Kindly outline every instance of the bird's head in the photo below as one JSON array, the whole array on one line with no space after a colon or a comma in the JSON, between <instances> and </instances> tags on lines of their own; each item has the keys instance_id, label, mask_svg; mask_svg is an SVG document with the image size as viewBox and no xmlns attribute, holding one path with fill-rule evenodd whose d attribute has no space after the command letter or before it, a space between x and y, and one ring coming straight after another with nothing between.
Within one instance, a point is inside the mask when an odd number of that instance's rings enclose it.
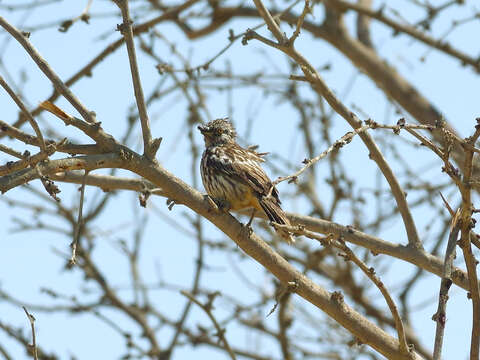
<instances>
[{"instance_id":1,"label":"bird's head","mask_svg":"<svg viewBox=\"0 0 480 360\"><path fill-rule=\"evenodd\" d=\"M221 119L216 119L209 122L207 124L198 126L198 128L204 137L205 143L206 146L227 144L230 143L234 143L236 139L236 132L234 128L232 123L226 118Z\"/></svg>"}]
</instances>

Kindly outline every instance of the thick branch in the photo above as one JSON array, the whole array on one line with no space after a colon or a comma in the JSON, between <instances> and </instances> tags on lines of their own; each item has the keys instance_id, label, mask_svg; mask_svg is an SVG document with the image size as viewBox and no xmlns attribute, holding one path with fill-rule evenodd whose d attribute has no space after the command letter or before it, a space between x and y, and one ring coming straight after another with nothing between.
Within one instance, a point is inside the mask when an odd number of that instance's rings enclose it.
<instances>
[{"instance_id":1,"label":"thick branch","mask_svg":"<svg viewBox=\"0 0 480 360\"><path fill-rule=\"evenodd\" d=\"M425 33L410 25L398 23L385 16L383 10L372 10L368 4L357 3L341 0L329 0L333 6L337 6L343 10L351 10L356 11L359 15L363 15L375 19L391 28L391 29L397 33L404 33L432 48L434 48L459 60L464 64L467 64L471 66L478 72L480 71L480 63L478 58L474 58L466 54L455 48L446 42L432 38Z\"/></svg>"},{"instance_id":2,"label":"thick branch","mask_svg":"<svg viewBox=\"0 0 480 360\"><path fill-rule=\"evenodd\" d=\"M346 241L363 247L370 250L375 254L385 254L408 262L440 277L443 277L443 263L441 259L424 251L386 241L377 237L359 231L349 226L344 226L330 221L292 213L287 213L288 216L292 223L304 226L308 230L324 234L333 234L336 236L341 237ZM140 192L150 192L151 194L168 197L167 193L149 181L142 179L125 178L103 175L97 175L89 174L86 178L86 184L99 187L105 191L120 190L130 190ZM48 177L53 180L78 184L82 184L83 178L83 174L69 171L65 173L51 174ZM458 286L466 290L469 289L468 277L466 273L457 267L453 267L452 272L452 280ZM254 216L265 218L265 216L257 212ZM250 212L244 213L250 216Z\"/></svg>"},{"instance_id":3,"label":"thick branch","mask_svg":"<svg viewBox=\"0 0 480 360\"><path fill-rule=\"evenodd\" d=\"M368 344L390 359L419 359L422 358L414 353L410 357L398 352L398 341L396 340L344 303L342 297L337 293L330 294L293 267L277 253L253 233L250 237L242 225L230 215L211 211L210 205L199 192L193 189L158 165L152 166L151 162L136 155L133 160L127 163L128 168L152 182L163 189L178 203L185 204L194 211L208 219L235 242L239 247L263 266L283 283L295 281L298 285L296 293L324 311L357 337L364 343Z\"/></svg>"}]
</instances>

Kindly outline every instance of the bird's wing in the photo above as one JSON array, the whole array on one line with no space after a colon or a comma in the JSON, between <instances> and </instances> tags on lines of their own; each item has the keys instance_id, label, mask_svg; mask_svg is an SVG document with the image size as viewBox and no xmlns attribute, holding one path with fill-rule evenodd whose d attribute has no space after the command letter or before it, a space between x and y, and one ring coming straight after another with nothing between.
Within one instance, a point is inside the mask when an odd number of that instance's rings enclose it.
<instances>
[{"instance_id":1,"label":"bird's wing","mask_svg":"<svg viewBox=\"0 0 480 360\"><path fill-rule=\"evenodd\" d=\"M234 160L231 165L235 173L257 193L261 196L265 196L268 195L272 186L272 183L268 176L262 168L259 163L264 161L257 153L244 149L239 146L236 146L231 148L233 152L233 156ZM277 188L273 188L271 194L278 202L280 204Z\"/></svg>"}]
</instances>

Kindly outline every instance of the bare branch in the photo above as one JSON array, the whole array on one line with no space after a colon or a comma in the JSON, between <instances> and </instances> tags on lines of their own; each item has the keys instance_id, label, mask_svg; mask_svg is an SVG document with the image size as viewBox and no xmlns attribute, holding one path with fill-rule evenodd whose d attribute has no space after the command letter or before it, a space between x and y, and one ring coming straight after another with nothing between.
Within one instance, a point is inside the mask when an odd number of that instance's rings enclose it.
<instances>
[{"instance_id":1,"label":"bare branch","mask_svg":"<svg viewBox=\"0 0 480 360\"><path fill-rule=\"evenodd\" d=\"M10 87L5 81L1 75L0 78L0 84L12 98L29 122L36 134L39 141L42 152L46 153L46 145L43 136L39 127L37 123L31 114L21 100Z\"/></svg>"},{"instance_id":2,"label":"bare branch","mask_svg":"<svg viewBox=\"0 0 480 360\"><path fill-rule=\"evenodd\" d=\"M224 345L225 349L229 355L232 360L236 360L236 356L229 344L225 336L225 329L221 328L221 327L211 311L213 305L214 295L213 293L207 304L203 304L199 301L192 295L185 291L181 291L181 294L188 298L191 301L200 307L205 312L212 322L217 332L215 335L218 336Z\"/></svg>"},{"instance_id":3,"label":"bare branch","mask_svg":"<svg viewBox=\"0 0 480 360\"><path fill-rule=\"evenodd\" d=\"M132 21L130 18L128 0L114 0L122 11L123 23L118 28L124 37L126 42L130 67L136 101L140 119L143 137L144 149L144 155L153 160L161 142L160 138L152 140L149 120L138 68L136 53L133 37Z\"/></svg>"},{"instance_id":4,"label":"bare branch","mask_svg":"<svg viewBox=\"0 0 480 360\"><path fill-rule=\"evenodd\" d=\"M347 259L352 260L374 283L380 291L384 297L391 312L394 319L397 332L399 339L400 351L406 354L410 351L406 341L404 326L395 304L388 291L382 282L375 274L375 270L372 268L368 268L354 253L341 239L336 241L340 244L339 248L345 252L347 256Z\"/></svg>"},{"instance_id":5,"label":"bare branch","mask_svg":"<svg viewBox=\"0 0 480 360\"><path fill-rule=\"evenodd\" d=\"M406 196L398 180L378 147L371 136L368 133L364 132L359 135L370 152L369 157L375 161L389 184L401 214L404 223L408 238L409 245L421 249L423 246L419 238L415 223L406 200ZM328 87L314 67L299 53L292 47L279 46L278 44L274 47L282 51L294 60L300 67L314 90L325 99L336 112L341 116L355 129L361 128L361 122L356 115L347 108ZM268 23L268 18L263 19Z\"/></svg>"},{"instance_id":6,"label":"bare branch","mask_svg":"<svg viewBox=\"0 0 480 360\"><path fill-rule=\"evenodd\" d=\"M305 18L307 14L311 13L312 10L310 6L310 2L309 0L305 0L305 2L303 10L301 14L298 18L297 24L294 32L290 38L288 39L289 45L293 46L295 41L298 37L300 34L301 29Z\"/></svg>"},{"instance_id":7,"label":"bare branch","mask_svg":"<svg viewBox=\"0 0 480 360\"><path fill-rule=\"evenodd\" d=\"M78 214L77 221L75 226L74 238L70 246L72 250L71 257L69 263L72 266L76 264L76 255L77 247L80 235L80 231L83 226L83 208L84 198L86 183L86 179L88 175L88 170L84 170L84 173L82 183L80 190L80 198L78 210Z\"/></svg>"},{"instance_id":8,"label":"bare branch","mask_svg":"<svg viewBox=\"0 0 480 360\"><path fill-rule=\"evenodd\" d=\"M285 35L281 30L279 26L261 0L254 0L255 5L260 15L264 20L268 28L275 37L280 45L284 44L288 41Z\"/></svg>"},{"instance_id":9,"label":"bare branch","mask_svg":"<svg viewBox=\"0 0 480 360\"><path fill-rule=\"evenodd\" d=\"M87 122L92 123L96 122L95 118L92 112L88 110L65 84L49 65L41 56L33 46L25 35L9 23L2 17L0 15L0 25L18 41L24 48L39 68L50 80L59 93L61 94L71 103Z\"/></svg>"},{"instance_id":10,"label":"bare branch","mask_svg":"<svg viewBox=\"0 0 480 360\"><path fill-rule=\"evenodd\" d=\"M460 212L458 209L452 218L451 228L444 260L444 268L439 292L438 307L436 313L431 317L436 323L436 331L434 344L433 359L436 360L440 360L441 356L444 332L446 320L446 307L448 299L448 292L452 283L452 275L453 261L456 255L455 250L457 243L458 234L460 230L459 222L460 218Z\"/></svg>"},{"instance_id":11,"label":"bare branch","mask_svg":"<svg viewBox=\"0 0 480 360\"><path fill-rule=\"evenodd\" d=\"M34 316L28 312L26 308L23 305L23 309L30 323L32 335L32 346L31 344L32 350L32 358L33 356L34 360L38 360L38 357L36 340L35 325L34 326L35 320L36 320Z\"/></svg>"},{"instance_id":12,"label":"bare branch","mask_svg":"<svg viewBox=\"0 0 480 360\"><path fill-rule=\"evenodd\" d=\"M311 159L306 159L302 162L306 165L294 173L290 175L278 178L273 182L273 186L275 186L281 182L288 180L292 180L294 181L304 172L309 168L319 161L324 158L330 153L335 150L337 150L350 143L355 135L359 134L368 130L372 126L368 125L363 126L358 128L353 131L346 134L336 141L329 147L319 155Z\"/></svg>"},{"instance_id":13,"label":"bare branch","mask_svg":"<svg viewBox=\"0 0 480 360\"><path fill-rule=\"evenodd\" d=\"M414 26L399 23L385 16L382 6L379 10L373 10L368 6L364 4L341 0L330 0L334 5L345 10L353 10L362 15L370 17L383 23L399 33L404 33L420 41L429 46L460 60L463 64L467 64L473 67L477 72L480 71L480 64L477 59L470 56L453 47L453 46L448 43L441 40L436 40L425 33L419 30Z\"/></svg>"}]
</instances>

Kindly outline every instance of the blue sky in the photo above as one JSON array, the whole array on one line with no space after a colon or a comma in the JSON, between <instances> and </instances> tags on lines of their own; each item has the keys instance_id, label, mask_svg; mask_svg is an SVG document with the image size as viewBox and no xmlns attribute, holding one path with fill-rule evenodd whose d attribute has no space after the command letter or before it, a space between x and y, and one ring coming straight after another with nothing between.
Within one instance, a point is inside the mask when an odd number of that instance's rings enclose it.
<instances>
[{"instance_id":1,"label":"blue sky","mask_svg":"<svg viewBox=\"0 0 480 360\"><path fill-rule=\"evenodd\" d=\"M107 277L119 288L126 287L130 282L128 265L118 246L120 240L131 243L136 224L145 212L151 216L144 228L145 239L142 249L141 271L147 284L163 281L184 286L190 283L196 254L195 242L178 231L179 227L162 220L167 216L188 228L188 218L195 215L185 207L177 206L169 213L162 198L151 199L150 208L144 209L136 206L136 193L117 194L111 201L115 204L94 223L102 235L96 239L96 255ZM80 295L83 286L95 288L91 283L84 284L79 271L65 271L59 253L69 254L70 237L46 231L18 232L12 218L29 219L30 209L10 208L6 201L0 201L0 213L5 214L0 229L0 286L18 298L33 303L44 303L52 300L39 289L50 288L68 296ZM480 83L478 75L457 61L435 51L430 52L423 63L419 61L427 49L404 35L392 39L390 30L373 21L372 30L374 42L381 55L386 58L439 109L463 137L472 132L476 117L480 116L478 91ZM300 135L294 135L298 127L298 116L290 107L273 96L264 98L262 92L247 86L233 93L233 120L244 144L260 144L260 150L279 154L298 166L305 157ZM338 94L349 94L342 98L347 106L361 108L362 112L381 123L395 123L398 117L381 92L365 75L358 73L347 60L327 43L313 40L309 34L302 33L296 46L317 67L330 63L333 69L321 73L327 83ZM126 50L122 47L95 68L91 78L82 79L71 88L88 108L94 110L107 131L118 137L124 133L127 108L134 102ZM95 348L95 358L114 359L122 353L123 339L97 320L92 330L92 318L32 311L37 319L38 341L45 349L58 352L63 359L74 353L79 359L91 358L91 347ZM54 27L32 33L30 40L62 79L66 79L119 35L114 29L120 18L93 16L89 26L79 21L66 33L60 33ZM188 140L185 133L186 104L178 94L167 96L149 109L153 135L164 137L158 157L163 166L193 186ZM254 301L254 293L241 279L232 264L237 264L247 276L255 277L269 295L273 290L272 280L254 260L241 258L238 254L229 259L224 253L212 251L205 257L210 269L204 275L202 286L241 298L248 303ZM18 85L24 71L29 75L22 89L31 109L51 94L51 85L17 43L0 31L0 48L3 52L0 72L4 77L6 70ZM215 69L224 69L228 62L234 71L289 76L288 61L276 51L252 41L245 47L238 42L211 66ZM259 23L258 19L234 20L211 36L190 43L173 24L163 24L156 29L175 44L179 51L188 55L193 66L203 63L228 43L228 29L233 28L238 33ZM462 289L452 288L448 306L444 353L446 358L467 358L470 331L471 305ZM418 333L427 347L432 347L435 323L430 319L435 310L440 279L428 274L415 288L414 305L428 303L413 314ZM26 28L78 15L87 1L62 1L33 11L10 14L0 7L0 14L13 24ZM350 174L357 174L358 186L371 187L377 170L358 138L340 152L348 160ZM447 38L470 55L478 55L478 21L461 27ZM153 60L139 54L140 72L146 94L161 81ZM415 272L413 266L394 261L381 279L398 295L398 276ZM27 329L27 320L21 307L7 305L0 301L0 319ZM214 118L228 115L227 92L217 92L206 100L210 116ZM182 309L185 299L176 291L156 291L155 302L167 304L173 315ZM67 128L52 116L44 114L39 120L41 127L61 128L62 134L79 142L90 141L73 128ZM378 235L396 243L405 243L407 238L398 218ZM411 149L405 155L417 170L436 160L428 151ZM2 120L12 123L16 118L18 110L4 92L0 92ZM78 203L78 185L60 184L62 204L73 207ZM302 213L304 204L301 199L290 199L293 187L283 183L278 187L288 200L284 202L288 210ZM178 351L178 359L191 357L193 350L197 359L224 358L224 354L198 348ZM421 237L429 235L425 228L431 220L424 207L414 211ZM115 11L110 2L93 0L92 14L110 14ZM33 203L34 197L24 189L14 189L3 197ZM331 138L339 137L351 129L336 115ZM400 1L398 7L409 20L421 17L407 1ZM86 191L86 209L92 208L102 193L89 186ZM437 36L449 28L451 18L439 18L432 30ZM227 329L227 335L251 343L252 335L237 329ZM8 344L18 360L26 355L1 332L0 343ZM216 240L223 236L212 226L204 221L204 234L209 239ZM266 354L279 355L278 350L266 341L256 339ZM202 312L194 308L191 322L209 323ZM438 171L427 173L434 182L448 181L446 176ZM179 63L166 46L162 52L165 62ZM469 10L452 10L452 19L466 18ZM331 196L321 180L317 187L328 203ZM76 114L66 100L60 99L57 104L69 113ZM131 324L125 317L109 313L120 324ZM352 219L339 215L334 221L347 225ZM268 169L272 177L287 174L288 169L280 167L280 174ZM218 314L220 318L227 313L219 299ZM371 297L384 304L379 293L372 289ZM135 145L140 150L141 136L137 127ZM65 223L55 221L50 224L69 230ZM319 6L314 13L316 20L323 18ZM203 144L200 134L195 131L196 144ZM0 163L11 160L0 152ZM381 142L385 134L378 132L373 134ZM387 159L394 161L391 153L384 148ZM31 182L30 187L40 189L39 182ZM248 123L253 119L252 131L247 133ZM48 222L52 219L44 214L38 217ZM327 165L319 163L317 167L321 172ZM326 283L328 291L339 290ZM127 298L132 295L126 290L122 295ZM471 9L473 2L467 2L466 9ZM349 26L354 17L347 16ZM3 139L8 145L19 146ZM331 144L321 144L323 150Z\"/></svg>"}]
</instances>

